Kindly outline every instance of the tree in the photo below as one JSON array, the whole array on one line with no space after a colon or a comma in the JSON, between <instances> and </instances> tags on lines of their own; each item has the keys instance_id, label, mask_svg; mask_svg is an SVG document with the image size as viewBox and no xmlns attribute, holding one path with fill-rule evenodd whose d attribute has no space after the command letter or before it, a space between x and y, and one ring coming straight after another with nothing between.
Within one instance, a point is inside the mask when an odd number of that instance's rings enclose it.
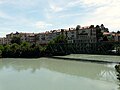
<instances>
[{"instance_id":1,"label":"tree","mask_svg":"<svg viewBox=\"0 0 120 90\"><path fill-rule=\"evenodd\" d=\"M76 26L76 30L78 30L82 27L79 25L78 25Z\"/></svg>"},{"instance_id":2,"label":"tree","mask_svg":"<svg viewBox=\"0 0 120 90\"><path fill-rule=\"evenodd\" d=\"M94 25L92 25L88 28L94 28Z\"/></svg>"},{"instance_id":3,"label":"tree","mask_svg":"<svg viewBox=\"0 0 120 90\"><path fill-rule=\"evenodd\" d=\"M95 28L100 29L100 26L98 25L95 26L97 27Z\"/></svg>"},{"instance_id":4,"label":"tree","mask_svg":"<svg viewBox=\"0 0 120 90\"><path fill-rule=\"evenodd\" d=\"M101 27L104 27L103 23L102 25L101 23Z\"/></svg>"},{"instance_id":5,"label":"tree","mask_svg":"<svg viewBox=\"0 0 120 90\"><path fill-rule=\"evenodd\" d=\"M45 51L45 55L61 55L66 53L61 52L61 49L66 46L67 41L66 38L62 33L61 35L60 35L52 40L53 41L50 41L46 47ZM43 51L43 50L42 49L42 51Z\"/></svg>"},{"instance_id":6,"label":"tree","mask_svg":"<svg viewBox=\"0 0 120 90\"><path fill-rule=\"evenodd\" d=\"M3 45L0 45L0 57L2 57L2 52L3 54L4 49Z\"/></svg>"},{"instance_id":7,"label":"tree","mask_svg":"<svg viewBox=\"0 0 120 90\"><path fill-rule=\"evenodd\" d=\"M117 31L117 33L120 33L120 31Z\"/></svg>"},{"instance_id":8,"label":"tree","mask_svg":"<svg viewBox=\"0 0 120 90\"><path fill-rule=\"evenodd\" d=\"M77 25L76 28L76 38L80 37L79 36L79 34L78 30L80 30L81 26L79 25Z\"/></svg>"},{"instance_id":9,"label":"tree","mask_svg":"<svg viewBox=\"0 0 120 90\"><path fill-rule=\"evenodd\" d=\"M3 57L10 57L11 55L10 56L11 52L10 45L5 45L4 47L3 54L2 52Z\"/></svg>"},{"instance_id":10,"label":"tree","mask_svg":"<svg viewBox=\"0 0 120 90\"><path fill-rule=\"evenodd\" d=\"M104 31L106 32L109 32L109 29L107 28L106 27Z\"/></svg>"},{"instance_id":11,"label":"tree","mask_svg":"<svg viewBox=\"0 0 120 90\"><path fill-rule=\"evenodd\" d=\"M30 52L31 47L30 49L30 43L26 42L22 42L20 45L21 50L20 48L21 53L21 57L28 57Z\"/></svg>"},{"instance_id":12,"label":"tree","mask_svg":"<svg viewBox=\"0 0 120 90\"><path fill-rule=\"evenodd\" d=\"M0 45L0 50L3 51L4 50L4 46L2 45Z\"/></svg>"},{"instance_id":13,"label":"tree","mask_svg":"<svg viewBox=\"0 0 120 90\"><path fill-rule=\"evenodd\" d=\"M104 36L103 39L103 41L108 41L108 40L107 36Z\"/></svg>"},{"instance_id":14,"label":"tree","mask_svg":"<svg viewBox=\"0 0 120 90\"><path fill-rule=\"evenodd\" d=\"M11 57L20 57L20 45L19 45L16 43L12 44L10 47L11 53Z\"/></svg>"},{"instance_id":15,"label":"tree","mask_svg":"<svg viewBox=\"0 0 120 90\"><path fill-rule=\"evenodd\" d=\"M12 44L15 43L20 45L21 41L20 37L18 36L14 36L11 41Z\"/></svg>"},{"instance_id":16,"label":"tree","mask_svg":"<svg viewBox=\"0 0 120 90\"><path fill-rule=\"evenodd\" d=\"M97 25L96 28L96 34L97 40L98 42L100 38L103 38L103 32L102 34L101 29L99 25Z\"/></svg>"},{"instance_id":17,"label":"tree","mask_svg":"<svg viewBox=\"0 0 120 90\"><path fill-rule=\"evenodd\" d=\"M59 43L60 44L67 43L67 41L64 35L60 35L54 39L53 40L54 43Z\"/></svg>"},{"instance_id":18,"label":"tree","mask_svg":"<svg viewBox=\"0 0 120 90\"><path fill-rule=\"evenodd\" d=\"M35 35L35 43L36 45L38 40L39 42L39 36L37 35Z\"/></svg>"},{"instance_id":19,"label":"tree","mask_svg":"<svg viewBox=\"0 0 120 90\"><path fill-rule=\"evenodd\" d=\"M2 51L0 49L0 57L2 57Z\"/></svg>"}]
</instances>

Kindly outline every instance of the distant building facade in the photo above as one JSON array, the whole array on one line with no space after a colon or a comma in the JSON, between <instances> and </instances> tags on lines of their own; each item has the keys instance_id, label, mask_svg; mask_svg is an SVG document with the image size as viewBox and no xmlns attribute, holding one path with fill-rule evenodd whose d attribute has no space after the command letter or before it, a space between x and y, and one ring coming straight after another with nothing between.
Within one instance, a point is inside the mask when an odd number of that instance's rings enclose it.
<instances>
[{"instance_id":1,"label":"distant building facade","mask_svg":"<svg viewBox=\"0 0 120 90\"><path fill-rule=\"evenodd\" d=\"M24 42L28 42L32 44L34 43L46 45L47 44L52 40L59 36L60 35L64 35L68 43L95 43L105 41L111 41L115 42L113 41L117 42L119 41L120 43L120 33L110 33L107 27L106 29L102 23L100 27L98 24L95 28L94 25L83 27L82 27L79 25L78 24L76 28L62 29L47 31L43 33L19 33L19 32L7 34L6 37L2 38L0 38L0 44L11 44L11 41L13 37L20 37L21 41ZM98 34L102 34L101 36Z\"/></svg>"},{"instance_id":2,"label":"distant building facade","mask_svg":"<svg viewBox=\"0 0 120 90\"><path fill-rule=\"evenodd\" d=\"M3 45L8 44L8 40L4 37L2 38L0 38L0 45Z\"/></svg>"},{"instance_id":3,"label":"distant building facade","mask_svg":"<svg viewBox=\"0 0 120 90\"><path fill-rule=\"evenodd\" d=\"M40 33L36 35L37 40L36 40L38 44L43 44L43 45L47 44L52 40L58 36L61 35L61 30L50 30L52 31L48 31L44 33Z\"/></svg>"},{"instance_id":4,"label":"distant building facade","mask_svg":"<svg viewBox=\"0 0 120 90\"><path fill-rule=\"evenodd\" d=\"M35 43L35 35L37 34L31 33L21 33L17 32L15 33L11 33L6 35L7 44L11 44L11 41L13 37L20 37L21 41L24 42Z\"/></svg>"},{"instance_id":5,"label":"distant building facade","mask_svg":"<svg viewBox=\"0 0 120 90\"><path fill-rule=\"evenodd\" d=\"M67 39L68 43L75 43L76 39L76 29L74 28L69 28L69 30L65 31L65 35Z\"/></svg>"},{"instance_id":6,"label":"distant building facade","mask_svg":"<svg viewBox=\"0 0 120 90\"><path fill-rule=\"evenodd\" d=\"M93 26L93 28L87 27L83 27L79 29L76 34L77 34L76 43L96 43L97 41L96 34L96 30Z\"/></svg>"}]
</instances>

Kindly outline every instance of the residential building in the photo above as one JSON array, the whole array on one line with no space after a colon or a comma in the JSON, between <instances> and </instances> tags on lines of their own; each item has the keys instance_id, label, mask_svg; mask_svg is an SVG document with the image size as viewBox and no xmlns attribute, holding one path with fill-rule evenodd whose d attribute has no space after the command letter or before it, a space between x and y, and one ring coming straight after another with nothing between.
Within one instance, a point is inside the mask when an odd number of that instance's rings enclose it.
<instances>
[{"instance_id":1,"label":"residential building","mask_svg":"<svg viewBox=\"0 0 120 90\"><path fill-rule=\"evenodd\" d=\"M105 41L118 42L120 42L120 34L118 33L108 32L104 32L103 34L105 38L106 39L102 41ZM104 38L103 37L103 39L104 39Z\"/></svg>"},{"instance_id":2,"label":"residential building","mask_svg":"<svg viewBox=\"0 0 120 90\"><path fill-rule=\"evenodd\" d=\"M35 34L33 33L21 33L17 32L15 33L11 33L6 35L7 41L8 39L8 44L10 44L13 37L20 37L21 41L24 42L35 43Z\"/></svg>"},{"instance_id":3,"label":"residential building","mask_svg":"<svg viewBox=\"0 0 120 90\"><path fill-rule=\"evenodd\" d=\"M96 43L97 42L96 33L96 28L92 27L94 28L90 28L90 26L85 26L87 27L83 27L76 31L77 33L76 34L77 38L76 39L76 43Z\"/></svg>"},{"instance_id":4,"label":"residential building","mask_svg":"<svg viewBox=\"0 0 120 90\"><path fill-rule=\"evenodd\" d=\"M3 38L0 38L0 45L3 44Z\"/></svg>"},{"instance_id":5,"label":"residential building","mask_svg":"<svg viewBox=\"0 0 120 90\"><path fill-rule=\"evenodd\" d=\"M65 31L68 43L75 43L76 37L76 29L74 28L68 28L70 29Z\"/></svg>"},{"instance_id":6,"label":"residential building","mask_svg":"<svg viewBox=\"0 0 120 90\"><path fill-rule=\"evenodd\" d=\"M7 38L3 37L4 38L0 38L0 45L8 44L8 42Z\"/></svg>"},{"instance_id":7,"label":"residential building","mask_svg":"<svg viewBox=\"0 0 120 90\"><path fill-rule=\"evenodd\" d=\"M52 31L47 31L44 33L40 33L36 35L37 39L38 39L37 42L37 43L42 44L47 44L52 40L61 34L61 30L50 30Z\"/></svg>"},{"instance_id":8,"label":"residential building","mask_svg":"<svg viewBox=\"0 0 120 90\"><path fill-rule=\"evenodd\" d=\"M113 34L114 40L114 41L119 42L120 42L120 33L115 33Z\"/></svg>"}]
</instances>

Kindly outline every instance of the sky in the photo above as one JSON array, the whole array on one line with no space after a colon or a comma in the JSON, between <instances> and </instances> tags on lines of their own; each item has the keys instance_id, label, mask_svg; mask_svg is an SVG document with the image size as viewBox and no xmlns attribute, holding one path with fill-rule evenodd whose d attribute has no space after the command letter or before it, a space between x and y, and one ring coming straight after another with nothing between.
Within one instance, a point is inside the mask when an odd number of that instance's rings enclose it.
<instances>
[{"instance_id":1,"label":"sky","mask_svg":"<svg viewBox=\"0 0 120 90\"><path fill-rule=\"evenodd\" d=\"M104 24L105 27L109 28L110 31L116 31L120 30L120 0L0 0L0 37L4 37L7 34L18 31L19 32L25 32L36 33L48 31L56 29L62 29L71 27L75 27L78 25L84 26L95 25L99 25Z\"/></svg>"}]
</instances>

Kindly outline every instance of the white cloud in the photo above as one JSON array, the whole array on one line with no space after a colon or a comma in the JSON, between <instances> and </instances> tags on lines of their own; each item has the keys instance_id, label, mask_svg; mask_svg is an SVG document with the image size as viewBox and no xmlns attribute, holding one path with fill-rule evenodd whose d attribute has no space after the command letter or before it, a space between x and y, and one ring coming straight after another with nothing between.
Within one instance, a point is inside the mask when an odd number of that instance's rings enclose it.
<instances>
[{"instance_id":1,"label":"white cloud","mask_svg":"<svg viewBox=\"0 0 120 90\"><path fill-rule=\"evenodd\" d=\"M83 25L89 25L94 24L94 25L98 24L102 24L102 23L106 25L107 27L111 29L111 31L116 30L118 30L120 27L120 0L71 0L68 2L64 1L65 4L66 2L66 5L62 5L58 2L59 3L55 5L58 5L60 9L61 6L63 8L59 11L67 10L73 7L80 6L80 7L84 7L84 9L92 8L93 11L88 12L87 16L84 17L84 14L86 13L71 13L58 16L60 18L71 17L76 16L74 17L79 16L80 16L80 15L86 19L82 22L80 22L82 26Z\"/></svg>"},{"instance_id":2,"label":"white cloud","mask_svg":"<svg viewBox=\"0 0 120 90\"><path fill-rule=\"evenodd\" d=\"M68 2L66 6L65 5L66 8L73 7L80 5L82 3L81 0L70 0L72 1Z\"/></svg>"},{"instance_id":3,"label":"white cloud","mask_svg":"<svg viewBox=\"0 0 120 90\"><path fill-rule=\"evenodd\" d=\"M69 0L66 1L62 0L61 1L53 2L54 1L49 1L48 3L49 5L47 6L49 7L44 9L46 16L48 19L54 18L57 16L55 15L61 12L64 13L65 11L66 13L68 9L77 5L81 2L79 1L75 1L71 0L67 1ZM70 14L64 15L65 14L59 16L58 14L58 17L63 18L61 17L74 16L72 15L78 16L78 14ZM64 2L64 3L63 4L63 2Z\"/></svg>"},{"instance_id":4,"label":"white cloud","mask_svg":"<svg viewBox=\"0 0 120 90\"><path fill-rule=\"evenodd\" d=\"M71 14L67 14L59 16L61 18L71 17L76 16L81 16L83 14L79 13L73 14L75 13Z\"/></svg>"},{"instance_id":5,"label":"white cloud","mask_svg":"<svg viewBox=\"0 0 120 90\"><path fill-rule=\"evenodd\" d=\"M39 21L35 23L36 28L43 29L47 28L48 27L52 26L53 25L42 21Z\"/></svg>"},{"instance_id":6,"label":"white cloud","mask_svg":"<svg viewBox=\"0 0 120 90\"><path fill-rule=\"evenodd\" d=\"M94 9L94 11L91 11L90 15L89 13L89 19L85 22L83 23L90 24L96 24L94 25L99 24L103 24L101 23L105 24L108 28L110 28L111 31L115 30L117 31L120 27L120 12L119 14L120 10L120 1L118 0L91 0L87 1L89 0L84 0L84 4L91 6L93 5L96 6L101 6L99 7Z\"/></svg>"},{"instance_id":7,"label":"white cloud","mask_svg":"<svg viewBox=\"0 0 120 90\"><path fill-rule=\"evenodd\" d=\"M83 4L91 6L98 5L105 5L110 3L114 1L115 0L81 0Z\"/></svg>"},{"instance_id":8,"label":"white cloud","mask_svg":"<svg viewBox=\"0 0 120 90\"><path fill-rule=\"evenodd\" d=\"M63 9L63 8L55 4L50 4L50 7L51 11L56 12L62 11Z\"/></svg>"},{"instance_id":9,"label":"white cloud","mask_svg":"<svg viewBox=\"0 0 120 90\"><path fill-rule=\"evenodd\" d=\"M67 20L66 18L69 17L73 17L70 19L74 21L73 24L78 23L78 22L82 25L87 25L94 24L94 25L103 23L106 26L111 29L119 29L120 27L120 0L47 0L44 1L48 3L42 6L46 7L45 8L45 12L44 12L46 16L47 20L48 21L53 20L54 24L58 19L60 24L61 22L63 25L63 22L69 25L69 21L60 20L61 18L65 18ZM42 28L46 28L51 26L53 25L42 21L35 22L37 21L35 20L30 20L29 16L28 18L23 16L17 15L14 17L12 17L3 12L0 12L0 18L8 19L12 19L10 24L15 25L12 23L16 23L16 25L21 26L25 25L23 26ZM16 6L27 7L38 6L39 4L38 2L42 0L39 0L5 0L0 0L0 6L3 3L9 3L11 5L15 5L16 8ZM74 10L75 10L76 8L76 11L71 11ZM82 11L81 9L82 6ZM18 21L19 19L19 23ZM81 8L78 8L79 7ZM89 12L86 12L87 11ZM23 13L24 15L24 12ZM75 21L76 20L76 23Z\"/></svg>"}]
</instances>

